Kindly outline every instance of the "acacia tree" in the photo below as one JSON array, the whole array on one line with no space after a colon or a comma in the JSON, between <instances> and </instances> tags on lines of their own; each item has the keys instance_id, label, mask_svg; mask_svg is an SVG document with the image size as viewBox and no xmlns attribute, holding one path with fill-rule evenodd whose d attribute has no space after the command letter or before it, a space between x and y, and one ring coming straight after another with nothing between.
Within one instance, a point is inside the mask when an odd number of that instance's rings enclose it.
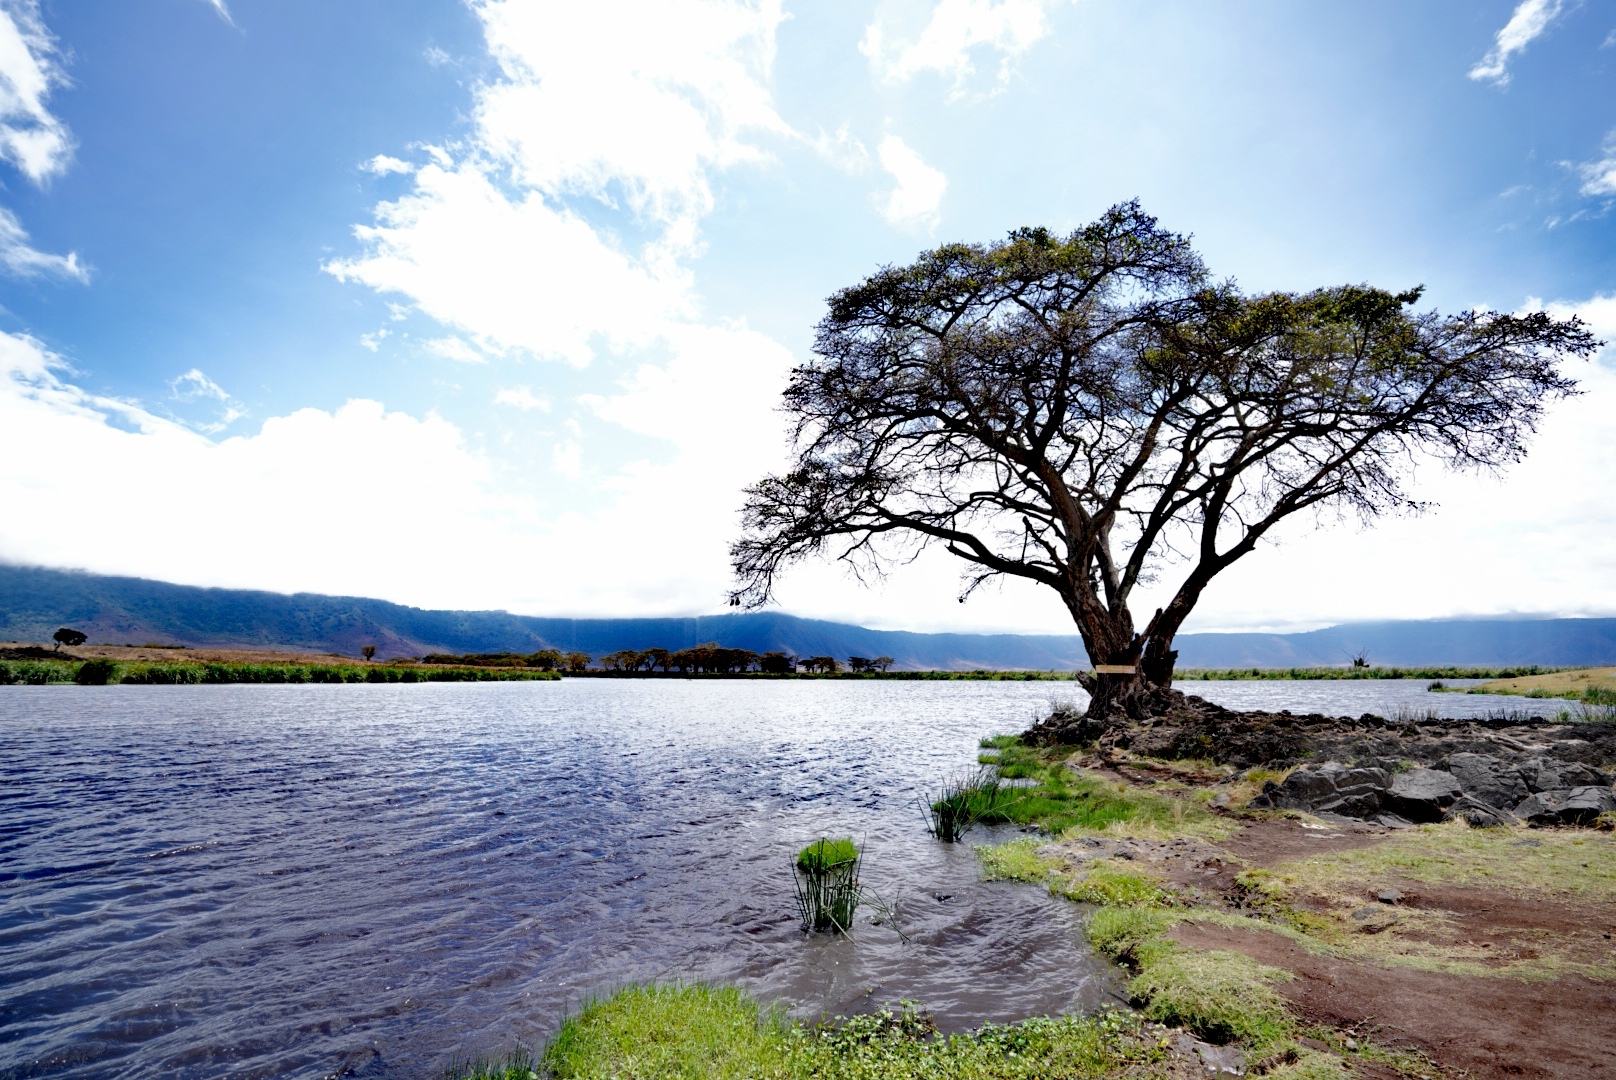
<instances>
[{"instance_id":1,"label":"acacia tree","mask_svg":"<svg viewBox=\"0 0 1616 1080\"><path fill-rule=\"evenodd\" d=\"M1212 580L1293 514L1332 508L1370 519L1384 512L1422 507L1404 487L1410 464L1429 457L1458 468L1495 469L1520 458L1546 401L1575 391L1558 362L1592 353L1599 345L1578 320L1477 311L1446 315L1415 310L1421 290L1393 293L1361 285L1250 295L1211 277L1185 237L1164 231L1134 201L1063 238L1042 229L1018 230L1000 244L943 246L833 295L817 330L814 360L796 369L784 397L797 447L793 468L748 489L741 538L732 547L736 606L763 606L789 564L828 551L865 575L932 543L966 562L960 599L995 577L1023 578L1053 588L1070 612L1094 666L1126 669L1092 678L1089 718L1102 721L1117 706L1138 717L1158 706L1177 660L1172 640ZM1172 574L1178 586L1140 629L1129 606L1136 588Z\"/></svg>"}]
</instances>

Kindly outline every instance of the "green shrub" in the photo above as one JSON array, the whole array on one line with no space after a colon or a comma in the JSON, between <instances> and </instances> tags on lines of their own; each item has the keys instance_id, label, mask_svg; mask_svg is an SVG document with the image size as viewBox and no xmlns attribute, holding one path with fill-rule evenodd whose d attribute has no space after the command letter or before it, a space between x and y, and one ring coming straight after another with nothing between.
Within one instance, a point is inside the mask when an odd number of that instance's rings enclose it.
<instances>
[{"instance_id":1,"label":"green shrub","mask_svg":"<svg viewBox=\"0 0 1616 1080\"><path fill-rule=\"evenodd\" d=\"M98 658L85 661L79 666L74 678L75 683L81 686L104 686L111 682L117 682L118 665L109 659Z\"/></svg>"}]
</instances>

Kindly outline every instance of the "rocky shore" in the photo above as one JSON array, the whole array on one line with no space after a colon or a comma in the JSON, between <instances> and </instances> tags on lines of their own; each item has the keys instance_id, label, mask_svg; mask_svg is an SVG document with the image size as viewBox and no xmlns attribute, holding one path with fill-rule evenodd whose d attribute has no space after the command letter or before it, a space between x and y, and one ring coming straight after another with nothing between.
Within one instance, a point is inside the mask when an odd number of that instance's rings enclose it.
<instances>
[{"instance_id":1,"label":"rocky shore","mask_svg":"<svg viewBox=\"0 0 1616 1080\"><path fill-rule=\"evenodd\" d=\"M1290 809L1367 821L1395 828L1462 817L1471 825L1590 825L1616 810L1611 766L1616 763L1616 724L1557 721L1525 717L1448 720L1391 720L1368 713L1356 718L1229 710L1194 695L1158 690L1152 703L1155 715L1095 729L1085 717L1058 711L1026 734L1032 743L1091 742L1099 753L1118 752L1161 760L1202 760L1239 769L1291 770L1282 782L1268 781L1252 808Z\"/></svg>"}]
</instances>

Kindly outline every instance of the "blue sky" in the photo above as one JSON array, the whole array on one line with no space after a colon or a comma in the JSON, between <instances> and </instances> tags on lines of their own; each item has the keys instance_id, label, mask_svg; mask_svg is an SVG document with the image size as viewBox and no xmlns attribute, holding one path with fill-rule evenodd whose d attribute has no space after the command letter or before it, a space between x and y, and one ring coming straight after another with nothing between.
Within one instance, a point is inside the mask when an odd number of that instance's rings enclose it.
<instances>
[{"instance_id":1,"label":"blue sky","mask_svg":"<svg viewBox=\"0 0 1616 1080\"><path fill-rule=\"evenodd\" d=\"M1019 225L1077 226L1133 196L1248 289L1303 289L1346 281L1425 286L1435 306L1578 311L1608 337L1616 328L1616 7L1589 1L1334 4L968 0L794 4L697 0L582 5L511 0L144 0L98 5L0 0L0 502L0 558L197 583L379 595L410 603L581 615L688 614L719 608L741 486L782 463L784 430L773 404L830 291L945 239L990 240ZM1197 627L1311 626L1351 618L1616 613L1616 548L1608 478L1616 468L1616 377L1604 359L1578 368L1588 394L1552 412L1531 458L1504 478L1418 474L1439 511L1364 531L1354 523L1302 522L1208 592ZM885 626L1066 630L1054 599L1014 585L955 604L956 567L930 555L870 588L829 567L805 567L782 591L788 610Z\"/></svg>"}]
</instances>

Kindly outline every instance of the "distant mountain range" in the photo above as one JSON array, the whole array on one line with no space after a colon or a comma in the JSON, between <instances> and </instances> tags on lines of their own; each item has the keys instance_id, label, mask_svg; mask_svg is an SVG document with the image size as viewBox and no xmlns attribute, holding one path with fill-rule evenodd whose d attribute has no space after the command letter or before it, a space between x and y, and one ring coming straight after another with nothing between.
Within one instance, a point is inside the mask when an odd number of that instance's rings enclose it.
<instances>
[{"instance_id":1,"label":"distant mountain range","mask_svg":"<svg viewBox=\"0 0 1616 1080\"><path fill-rule=\"evenodd\" d=\"M683 648L707 641L759 651L779 650L801 656L893 656L899 669L1004 669L1065 670L1089 666L1077 635L941 634L883 631L767 611L688 618L576 619L512 615L503 611L431 611L365 598L192 587L141 579L0 564L0 640L45 642L60 625L85 631L92 643L272 647L357 655L362 645L375 644L382 659L432 652L529 652L548 647L599 655L627 648ZM1376 665L1616 665L1616 619L1513 619L1359 622L1301 634L1186 634L1179 636L1180 667L1274 667L1342 665L1361 653Z\"/></svg>"}]
</instances>

